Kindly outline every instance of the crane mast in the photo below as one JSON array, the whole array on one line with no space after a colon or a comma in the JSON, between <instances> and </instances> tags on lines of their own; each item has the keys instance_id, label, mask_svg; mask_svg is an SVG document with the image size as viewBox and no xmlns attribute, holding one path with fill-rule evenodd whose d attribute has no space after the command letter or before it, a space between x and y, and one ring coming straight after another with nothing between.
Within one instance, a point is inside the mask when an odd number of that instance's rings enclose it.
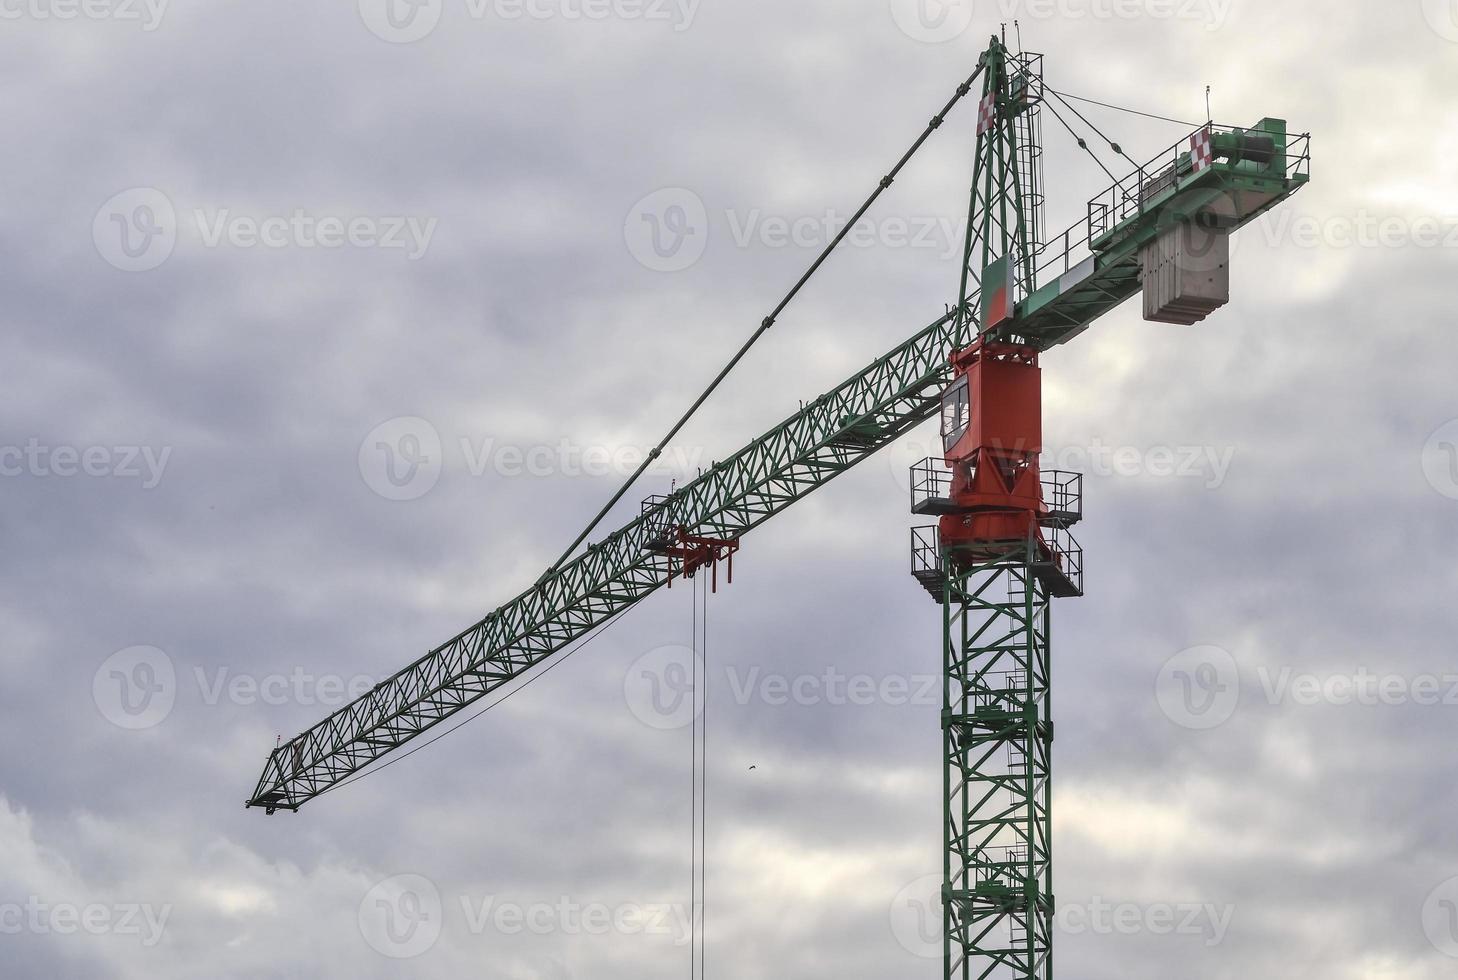
<instances>
[{"instance_id":1,"label":"crane mast","mask_svg":"<svg viewBox=\"0 0 1458 980\"><path fill-rule=\"evenodd\" d=\"M1040 56L1012 53L994 36L986 53L958 316L958 347L949 354L953 377L942 398L943 458L924 460L911 469L912 512L939 517L938 525L912 529L912 573L942 606L944 859L942 890L944 975L950 979L1006 977L1049 980L1053 961L1051 598L1083 595L1083 553L1069 529L1082 518L1082 480L1076 473L1042 472L1041 352L1080 333L1113 299L1142 288L1146 320L1194 324L1229 300L1229 233L1303 184L1304 145L1293 166L1283 122L1267 119L1248 131L1200 127L1188 140L1091 202L1079 242L1090 254L1075 266L1071 262L1074 228L1064 233L1051 257L1040 244L1039 115L1045 97ZM1051 268L1058 275L1044 286L1038 274Z\"/></svg>"},{"instance_id":2,"label":"crane mast","mask_svg":"<svg viewBox=\"0 0 1458 980\"><path fill-rule=\"evenodd\" d=\"M641 513L567 562L560 562L530 588L270 753L246 807L294 811L539 665L658 589L732 554L749 531L925 421L940 417L943 454L911 468L911 511L939 521L911 531L911 572L942 609L944 977L1046 980L1052 976L1051 599L1083 594L1083 554L1069 529L1082 518L1082 476L1042 469L1041 356L1141 291L1146 320L1195 323L1229 300L1228 235L1302 188L1309 178L1309 135L1288 136L1285 121L1268 117L1249 128L1204 124L1090 201L1086 215L1060 234L1045 236L1040 112L1052 91L1044 89L1041 55L1011 51L994 36L958 99L981 79L968 218L956 301L947 313L681 488L644 501Z\"/></svg>"},{"instance_id":3,"label":"crane mast","mask_svg":"<svg viewBox=\"0 0 1458 980\"><path fill-rule=\"evenodd\" d=\"M1044 94L1040 56L1015 56L995 37L985 54L959 311L961 347L949 352L954 377L941 398L942 466L928 458L912 468L912 512L940 516L937 527L913 529L913 574L942 606L943 731L943 965L946 978L1012 977L1045 980L1051 976L1053 919L1051 797L1050 597L1082 595L1082 555L1067 530L1082 510L1077 475L1050 473L1047 497L1038 458L1042 450L1040 348L1017 334L1016 299L1036 291L1037 176L1024 171L1040 154L1037 119ZM975 282L978 305L969 295Z\"/></svg>"}]
</instances>

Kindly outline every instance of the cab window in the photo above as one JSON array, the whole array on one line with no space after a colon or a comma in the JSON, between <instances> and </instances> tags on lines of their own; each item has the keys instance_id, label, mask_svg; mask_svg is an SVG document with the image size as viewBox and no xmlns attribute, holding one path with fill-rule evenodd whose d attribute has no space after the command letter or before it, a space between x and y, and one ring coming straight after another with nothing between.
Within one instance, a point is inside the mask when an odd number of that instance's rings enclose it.
<instances>
[{"instance_id":1,"label":"cab window","mask_svg":"<svg viewBox=\"0 0 1458 980\"><path fill-rule=\"evenodd\" d=\"M942 415L941 428L945 451L949 451L967 430L970 420L969 388L967 378L964 377L945 391L942 402Z\"/></svg>"}]
</instances>

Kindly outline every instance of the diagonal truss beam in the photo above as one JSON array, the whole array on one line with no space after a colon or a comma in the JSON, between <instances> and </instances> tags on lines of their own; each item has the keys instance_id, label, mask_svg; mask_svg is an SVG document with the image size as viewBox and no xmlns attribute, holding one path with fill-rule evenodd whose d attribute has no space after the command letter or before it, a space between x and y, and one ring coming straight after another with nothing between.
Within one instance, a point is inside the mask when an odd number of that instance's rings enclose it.
<instances>
[{"instance_id":1,"label":"diagonal truss beam","mask_svg":"<svg viewBox=\"0 0 1458 980\"><path fill-rule=\"evenodd\" d=\"M1025 226L998 213L995 225L976 220L990 210L992 174L1016 170L1018 148L1012 135L995 159L977 160L961 295L955 309L669 497L665 513L636 518L495 611L272 752L247 805L272 811L297 808L526 672L667 583L676 559L645 547L664 517L693 534L721 539L739 537L936 413L941 390L950 380L946 355L970 342L978 329L980 263L972 260L979 246L985 261L995 231L1006 251L1017 251L1029 289L1036 271L1063 269L1063 274L1017 303L1016 330L1042 350L1066 340L1140 290L1135 254L1140 243L1185 209L1177 196L1221 190L1254 203L1236 216L1236 227L1292 194L1308 180L1309 136L1285 139L1283 122L1280 126L1281 151L1274 162L1253 168L1249 161L1217 162L1190 177L1176 175L1165 190L1147 199L1141 190L1136 206L1094 243L1094 209L1078 237L1072 229L1032 256ZM1001 70L988 74L984 90L996 99L1004 86ZM999 196L1020 206L1021 185L1014 178ZM1144 189L1147 176L1143 168L1113 187L1115 192L1134 179ZM983 63L1007 54L996 39ZM1074 266L1073 254L1092 249L1092 254Z\"/></svg>"},{"instance_id":2,"label":"diagonal truss beam","mask_svg":"<svg viewBox=\"0 0 1458 980\"><path fill-rule=\"evenodd\" d=\"M272 752L247 806L293 810L519 676L667 583L675 559L647 549L654 522L640 516L492 613ZM670 496L669 519L697 535L734 538L757 526L936 413L941 390L949 380L947 353L963 343L952 311Z\"/></svg>"}]
</instances>

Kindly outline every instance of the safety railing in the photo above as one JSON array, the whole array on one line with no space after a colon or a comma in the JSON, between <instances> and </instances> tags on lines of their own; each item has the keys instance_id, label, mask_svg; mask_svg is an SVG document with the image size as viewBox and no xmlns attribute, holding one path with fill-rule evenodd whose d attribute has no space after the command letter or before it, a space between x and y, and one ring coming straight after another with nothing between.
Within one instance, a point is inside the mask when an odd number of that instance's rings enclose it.
<instances>
[{"instance_id":1,"label":"safety railing","mask_svg":"<svg viewBox=\"0 0 1458 980\"><path fill-rule=\"evenodd\" d=\"M941 458L928 456L913 465L909 470L911 506L913 513L925 513L934 511L939 502L949 500L952 473Z\"/></svg>"},{"instance_id":2,"label":"safety railing","mask_svg":"<svg viewBox=\"0 0 1458 980\"><path fill-rule=\"evenodd\" d=\"M1166 190L1177 187L1182 179L1195 172L1190 150L1193 137L1208 129L1213 141L1221 136L1251 135L1256 137L1267 135L1241 127L1213 124L1198 128L1158 154L1088 202L1088 240L1097 239L1117 225L1144 212L1150 203ZM1273 146L1271 158L1262 167L1279 166L1282 176L1309 175L1310 153L1310 134L1297 134L1286 137L1285 147Z\"/></svg>"},{"instance_id":3,"label":"safety railing","mask_svg":"<svg viewBox=\"0 0 1458 980\"><path fill-rule=\"evenodd\" d=\"M1046 527L1055 524L1067 527L1081 520L1083 515L1082 487L1084 474L1076 471L1044 470L1040 474L1043 500L1047 510L1047 517L1043 522Z\"/></svg>"},{"instance_id":4,"label":"safety railing","mask_svg":"<svg viewBox=\"0 0 1458 980\"><path fill-rule=\"evenodd\" d=\"M983 674L974 679L975 686L969 693L969 699L975 708L1000 710L1012 712L1021 711L1029 702L1030 692L1027 672L1019 670Z\"/></svg>"},{"instance_id":5,"label":"safety railing","mask_svg":"<svg viewBox=\"0 0 1458 980\"><path fill-rule=\"evenodd\" d=\"M680 522L676 518L676 498L671 495L652 495L642 501L641 512L646 533L645 539L648 549L661 549L672 542Z\"/></svg>"},{"instance_id":6,"label":"safety railing","mask_svg":"<svg viewBox=\"0 0 1458 980\"><path fill-rule=\"evenodd\" d=\"M1124 221L1141 213L1158 194L1192 171L1189 153L1191 137L1206 127L1200 127L1154 156L1148 162L1114 183L1089 201L1086 215L1072 224L1063 233L1053 235L1033 253L1032 263L1036 285L1046 285L1052 276L1066 274L1091 254L1090 243ZM1310 176L1310 134L1287 134L1285 149L1276 146L1274 158L1281 159L1281 170L1285 177ZM1239 126L1211 125L1212 135L1247 131ZM1020 295L1016 298L1020 301L1027 295Z\"/></svg>"},{"instance_id":7,"label":"safety railing","mask_svg":"<svg viewBox=\"0 0 1458 980\"><path fill-rule=\"evenodd\" d=\"M1029 852L1026 845L984 847L974 853L972 869L974 879L978 884L987 883L1001 884L1010 887L1020 887L1028 877Z\"/></svg>"},{"instance_id":8,"label":"safety railing","mask_svg":"<svg viewBox=\"0 0 1458 980\"><path fill-rule=\"evenodd\" d=\"M1050 565L1066 583L1056 581L1052 587L1055 595L1082 595L1084 576L1083 549L1064 525L1054 522L1043 525L1041 538L1047 554L1034 559L1036 565L1040 562L1044 568ZM940 579L943 574L943 568L938 525L911 527L911 573L925 584Z\"/></svg>"},{"instance_id":9,"label":"safety railing","mask_svg":"<svg viewBox=\"0 0 1458 980\"><path fill-rule=\"evenodd\" d=\"M1048 281L1047 273L1060 275L1070 272L1075 264L1073 257L1080 248L1087 252L1086 246L1090 239L1090 225L1087 219L1081 219L1059 235L1054 236L1034 253L1033 260L1035 279L1041 285Z\"/></svg>"},{"instance_id":10,"label":"safety railing","mask_svg":"<svg viewBox=\"0 0 1458 980\"><path fill-rule=\"evenodd\" d=\"M1044 540L1051 554L1052 563L1062 576L1068 580L1076 594L1082 595L1084 582L1083 550L1071 533L1063 526L1053 525L1044 527Z\"/></svg>"},{"instance_id":11,"label":"safety railing","mask_svg":"<svg viewBox=\"0 0 1458 980\"><path fill-rule=\"evenodd\" d=\"M915 464L909 470L909 484L912 512L922 514L946 513L954 510L950 500L952 473L941 458L928 456ZM1046 470L1040 472L1041 491L1047 514L1041 523L1069 526L1082 519L1082 474L1074 471Z\"/></svg>"},{"instance_id":12,"label":"safety railing","mask_svg":"<svg viewBox=\"0 0 1458 980\"><path fill-rule=\"evenodd\" d=\"M911 571L914 576L920 577L940 575L942 570L941 556L939 542L939 530L937 525L911 527Z\"/></svg>"}]
</instances>

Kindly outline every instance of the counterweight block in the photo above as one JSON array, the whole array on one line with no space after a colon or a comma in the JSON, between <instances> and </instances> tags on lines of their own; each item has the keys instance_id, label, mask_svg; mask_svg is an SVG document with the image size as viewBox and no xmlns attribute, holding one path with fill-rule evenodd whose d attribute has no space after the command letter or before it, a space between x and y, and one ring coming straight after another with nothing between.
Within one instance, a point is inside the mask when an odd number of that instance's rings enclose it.
<instances>
[{"instance_id":1,"label":"counterweight block","mask_svg":"<svg viewBox=\"0 0 1458 980\"><path fill-rule=\"evenodd\" d=\"M1230 300L1230 231L1221 225L1213 214L1203 213L1167 228L1140 251L1140 274L1143 292L1143 314L1145 320L1188 325L1198 322Z\"/></svg>"}]
</instances>

